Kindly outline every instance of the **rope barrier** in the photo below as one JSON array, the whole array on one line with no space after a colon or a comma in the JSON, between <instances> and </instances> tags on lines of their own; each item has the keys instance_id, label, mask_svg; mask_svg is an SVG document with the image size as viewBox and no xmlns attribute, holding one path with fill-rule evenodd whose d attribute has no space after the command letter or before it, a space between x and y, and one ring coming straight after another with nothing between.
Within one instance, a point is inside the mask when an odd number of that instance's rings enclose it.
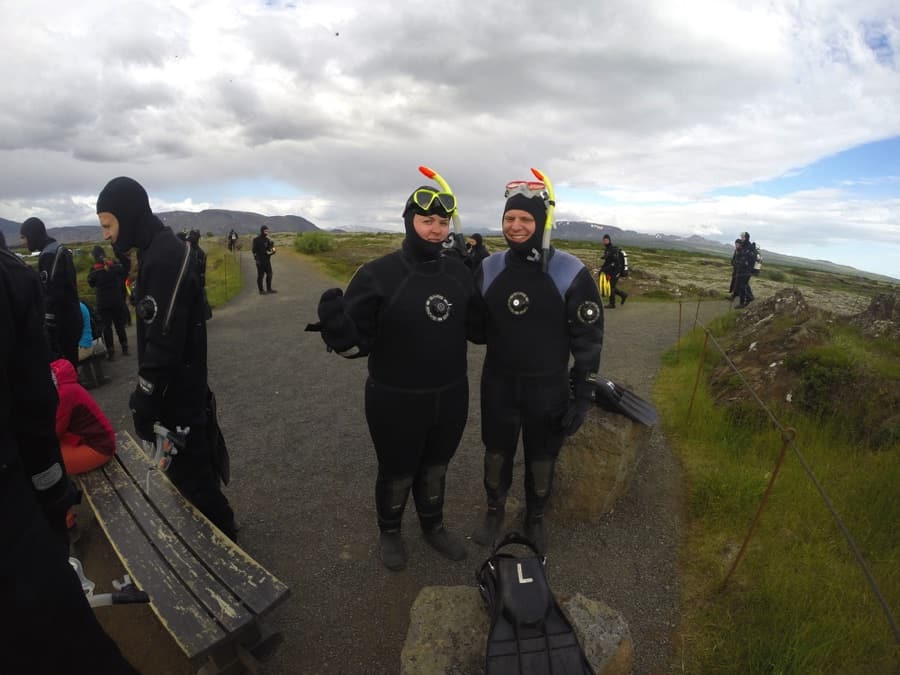
<instances>
[{"instance_id":1,"label":"rope barrier","mask_svg":"<svg viewBox=\"0 0 900 675\"><path fill-rule=\"evenodd\" d=\"M900 630L889 606L866 562L849 531L820 482L814 473L803 455L794 443L792 435L793 430L785 428L761 399L716 339L707 326L697 319L694 323L704 331L704 344L700 359L697 378L698 383L705 357L707 341L711 340L713 345L717 349L733 372L738 376L744 389L749 392L766 414L774 426L781 434L786 446L790 448L799 461L804 471L815 487L835 522L843 534L874 595L881 607L892 630L896 643L900 645ZM774 472L757 514L758 519L775 477ZM756 519L747 536L747 541L756 527ZM743 546L741 551L728 576L735 567L743 552ZM692 393L691 406L694 398Z\"/></svg>"}]
</instances>

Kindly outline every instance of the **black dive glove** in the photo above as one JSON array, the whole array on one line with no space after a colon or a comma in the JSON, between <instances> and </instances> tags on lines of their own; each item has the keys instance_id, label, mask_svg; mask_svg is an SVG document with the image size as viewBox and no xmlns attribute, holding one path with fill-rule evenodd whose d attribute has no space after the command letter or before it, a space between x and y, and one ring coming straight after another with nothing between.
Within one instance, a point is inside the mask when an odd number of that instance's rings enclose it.
<instances>
[{"instance_id":1,"label":"black dive glove","mask_svg":"<svg viewBox=\"0 0 900 675\"><path fill-rule=\"evenodd\" d=\"M327 346L341 354L352 350L357 344L357 337L355 327L352 321L345 315L343 291L339 288L327 289L322 295L318 305L318 315L320 322L322 337Z\"/></svg>"},{"instance_id":2,"label":"black dive glove","mask_svg":"<svg viewBox=\"0 0 900 675\"><path fill-rule=\"evenodd\" d=\"M67 532L67 514L72 505L81 503L81 493L65 473L61 465L58 462L40 474L32 476L32 482L37 491L37 496L43 512L51 528L55 533L65 536Z\"/></svg>"},{"instance_id":3,"label":"black dive glove","mask_svg":"<svg viewBox=\"0 0 900 675\"><path fill-rule=\"evenodd\" d=\"M139 384L129 397L129 405L132 415L135 432L140 439L151 442L155 442L155 434L153 430L153 425L159 418L159 405L155 386L147 380L139 376Z\"/></svg>"},{"instance_id":4,"label":"black dive glove","mask_svg":"<svg viewBox=\"0 0 900 675\"><path fill-rule=\"evenodd\" d=\"M574 397L570 402L560 421L561 429L566 436L574 435L585 421L588 412L594 404L594 394L596 386L596 375L573 372L571 376Z\"/></svg>"}]
</instances>

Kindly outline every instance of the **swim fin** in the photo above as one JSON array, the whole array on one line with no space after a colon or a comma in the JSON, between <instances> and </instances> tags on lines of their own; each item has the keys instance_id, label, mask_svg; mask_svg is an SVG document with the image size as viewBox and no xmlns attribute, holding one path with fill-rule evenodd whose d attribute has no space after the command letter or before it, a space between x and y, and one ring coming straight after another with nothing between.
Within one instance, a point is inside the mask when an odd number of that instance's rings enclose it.
<instances>
[{"instance_id":1,"label":"swim fin","mask_svg":"<svg viewBox=\"0 0 900 675\"><path fill-rule=\"evenodd\" d=\"M634 421L651 427L659 421L659 416L654 406L641 398L631 391L599 375L595 391L595 401L597 405L606 410L624 415Z\"/></svg>"}]
</instances>

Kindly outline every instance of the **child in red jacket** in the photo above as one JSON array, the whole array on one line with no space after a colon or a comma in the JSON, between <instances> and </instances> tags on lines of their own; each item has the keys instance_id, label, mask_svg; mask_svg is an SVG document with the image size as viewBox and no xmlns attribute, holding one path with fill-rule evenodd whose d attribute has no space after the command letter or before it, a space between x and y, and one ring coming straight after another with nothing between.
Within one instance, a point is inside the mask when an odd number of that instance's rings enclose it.
<instances>
[{"instance_id":1,"label":"child in red jacket","mask_svg":"<svg viewBox=\"0 0 900 675\"><path fill-rule=\"evenodd\" d=\"M110 422L91 395L78 383L75 368L67 359L60 359L51 363L59 395L59 404L56 415L56 433L59 440L64 464L68 474L80 474L103 465L114 455L116 448L115 436Z\"/></svg>"}]
</instances>

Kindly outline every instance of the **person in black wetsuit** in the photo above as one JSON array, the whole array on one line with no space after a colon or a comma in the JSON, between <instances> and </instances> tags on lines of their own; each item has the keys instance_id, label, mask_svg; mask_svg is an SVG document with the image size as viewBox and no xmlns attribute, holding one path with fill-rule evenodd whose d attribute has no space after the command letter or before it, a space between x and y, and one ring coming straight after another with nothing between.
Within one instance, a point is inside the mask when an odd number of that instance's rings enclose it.
<instances>
[{"instance_id":1,"label":"person in black wetsuit","mask_svg":"<svg viewBox=\"0 0 900 675\"><path fill-rule=\"evenodd\" d=\"M191 428L185 446L173 459L167 475L181 492L225 534L235 541L237 530L232 509L222 492L220 478L224 471L221 460L222 446L217 424L212 414L211 395L207 379L207 340L204 301L197 262L188 245L181 241L151 211L147 194L142 186L131 178L119 177L109 182L98 196L97 211L105 239L111 240L117 254L124 255L132 248L138 248L138 275L135 289L137 326L138 384L129 399L136 434L143 440L154 442L153 423L158 421L173 432L178 426Z\"/></svg>"},{"instance_id":2,"label":"person in black wetsuit","mask_svg":"<svg viewBox=\"0 0 900 675\"><path fill-rule=\"evenodd\" d=\"M276 253L274 243L269 236L269 227L264 225L260 229L260 234L252 240L252 251L257 269L257 283L259 294L276 293L277 291L272 288L272 280L273 274L271 257ZM265 291L263 287L263 280L265 277Z\"/></svg>"},{"instance_id":3,"label":"person in black wetsuit","mask_svg":"<svg viewBox=\"0 0 900 675\"><path fill-rule=\"evenodd\" d=\"M107 352L107 359L113 360L115 351L113 339L113 325L119 341L122 355L128 355L128 340L126 326L129 313L123 291L125 287L126 272L121 263L106 258L102 246L93 247L92 256L95 262L87 277L88 285L96 290L96 308L101 318L103 339Z\"/></svg>"},{"instance_id":4,"label":"person in black wetsuit","mask_svg":"<svg viewBox=\"0 0 900 675\"><path fill-rule=\"evenodd\" d=\"M0 634L3 673L33 673L43 675L62 673L136 673L98 623L69 560L66 514L79 497L65 471L55 430L57 392L51 377L49 350L45 335L41 284L37 274L11 252L0 248L0 543L0 591L7 620Z\"/></svg>"},{"instance_id":5,"label":"person in black wetsuit","mask_svg":"<svg viewBox=\"0 0 900 675\"><path fill-rule=\"evenodd\" d=\"M69 360L74 366L78 366L78 344L82 331L82 319L77 287L76 272L71 251L54 239L47 235L45 224L38 218L30 217L21 225L20 233L29 251L40 251L38 262L38 270L44 293L45 319L45 328L53 359L58 355Z\"/></svg>"},{"instance_id":6,"label":"person in black wetsuit","mask_svg":"<svg viewBox=\"0 0 900 675\"><path fill-rule=\"evenodd\" d=\"M458 256L448 255L449 219L456 205L453 196L426 186L417 189L409 199L403 213L406 235L400 250L363 265L352 278L344 294L338 287L323 292L318 308L322 338L331 349L348 358L368 356L368 377L365 388L365 414L378 460L375 499L383 564L393 570L405 568L407 555L401 535L402 515L411 490L425 541L451 561L466 558L466 547L444 527L443 512L446 470L462 436L468 413L467 336L477 337L479 316L472 274Z\"/></svg>"},{"instance_id":7,"label":"person in black wetsuit","mask_svg":"<svg viewBox=\"0 0 900 675\"><path fill-rule=\"evenodd\" d=\"M466 259L467 264L473 269L484 259L488 257L490 254L483 242L483 236L479 233L473 233L471 236L472 243L469 249L467 258Z\"/></svg>"},{"instance_id":8,"label":"person in black wetsuit","mask_svg":"<svg viewBox=\"0 0 900 675\"><path fill-rule=\"evenodd\" d=\"M604 235L602 239L604 247L603 262L599 274L606 274L609 280L610 286L610 292L609 303L605 306L611 309L615 308L615 300L617 295L621 297L621 304L625 304L628 294L616 287L623 271L623 258L620 248L613 245L609 235Z\"/></svg>"},{"instance_id":9,"label":"person in black wetsuit","mask_svg":"<svg viewBox=\"0 0 900 675\"><path fill-rule=\"evenodd\" d=\"M604 333L602 301L590 271L574 256L550 247L547 271L543 272L541 242L547 211L547 195L517 182L517 188L509 189L501 226L510 250L493 254L483 261L474 278L486 307L486 351L481 384L482 439L485 445L484 482L488 505L483 524L472 535L478 544L491 545L498 536L505 514L505 501L512 481L513 463L520 433L524 444L526 510L524 532L541 550L545 549L543 514L551 489L556 459L565 436L576 433L592 404ZM575 357L570 376L569 355Z\"/></svg>"}]
</instances>

